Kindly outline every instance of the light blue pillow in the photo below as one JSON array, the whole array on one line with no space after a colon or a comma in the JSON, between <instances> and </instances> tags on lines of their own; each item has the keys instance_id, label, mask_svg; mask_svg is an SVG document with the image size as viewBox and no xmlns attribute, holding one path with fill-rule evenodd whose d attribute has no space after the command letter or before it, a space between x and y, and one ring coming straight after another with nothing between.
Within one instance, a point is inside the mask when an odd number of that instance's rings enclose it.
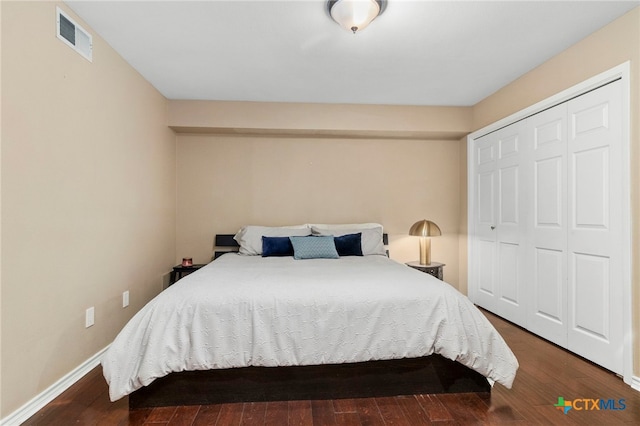
<instances>
[{"instance_id":1,"label":"light blue pillow","mask_svg":"<svg viewBox=\"0 0 640 426\"><path fill-rule=\"evenodd\" d=\"M293 247L295 259L311 259L322 258L335 259L339 258L336 248L333 236L308 236L304 237L300 236L291 236L289 238Z\"/></svg>"}]
</instances>

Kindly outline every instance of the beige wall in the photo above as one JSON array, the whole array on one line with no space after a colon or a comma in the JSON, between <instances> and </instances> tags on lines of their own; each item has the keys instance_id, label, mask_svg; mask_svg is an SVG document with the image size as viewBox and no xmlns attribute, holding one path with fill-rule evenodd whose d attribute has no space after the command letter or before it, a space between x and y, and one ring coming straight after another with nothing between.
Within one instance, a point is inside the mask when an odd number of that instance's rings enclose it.
<instances>
[{"instance_id":1,"label":"beige wall","mask_svg":"<svg viewBox=\"0 0 640 426\"><path fill-rule=\"evenodd\" d=\"M640 114L640 7L635 9L576 44L482 101L473 107L473 126L475 130L510 115L604 71L627 61L631 61L631 121L630 148L632 215L632 253L633 273L632 277L634 316L633 322L634 328L635 376L640 375L640 290L640 264L638 256L640 249L640 187L640 124L638 118ZM466 270L461 270L461 276L466 277ZM462 211L461 216L466 216L466 208ZM466 279L461 286L466 288ZM460 178L466 181L466 174Z\"/></svg>"},{"instance_id":2,"label":"beige wall","mask_svg":"<svg viewBox=\"0 0 640 426\"><path fill-rule=\"evenodd\" d=\"M444 278L456 286L458 280L459 142L451 141L291 138L196 135L178 135L177 155L178 208L177 213L177 260L189 256L199 263L211 260L214 234L219 233L234 233L244 224L279 225L306 223L333 223L380 222L390 236L391 257L401 261L417 260L418 242L406 235L410 226L419 219L430 218L442 228L443 236L433 240L433 259L447 264Z\"/></svg>"},{"instance_id":3,"label":"beige wall","mask_svg":"<svg viewBox=\"0 0 640 426\"><path fill-rule=\"evenodd\" d=\"M433 240L433 259L447 264L444 278L456 287L458 282L458 232L460 208L460 136L469 132L470 108L348 106L300 104L275 104L171 101L169 122L176 129L198 133L179 134L177 140L177 239L176 262L183 257L193 257L197 263L211 260L214 234L233 233L246 224L278 225L304 223L380 222L390 236L390 256L400 261L416 260L418 255L417 241L406 234L415 221L426 218L436 221L444 235ZM445 135L453 135L453 139L433 139Z\"/></svg>"},{"instance_id":4,"label":"beige wall","mask_svg":"<svg viewBox=\"0 0 640 426\"><path fill-rule=\"evenodd\" d=\"M171 268L175 253L175 135L167 126L167 101L93 32L94 58L91 64L56 38L55 2L6 2L2 1L1 6L2 54L2 166L2 304L1 308L2 364L1 416L5 417L110 343L127 320L147 301L161 290L163 277ZM95 326L84 328L85 308L95 306ZM124 290L130 290L131 305L124 310L121 306L121 295Z\"/></svg>"}]
</instances>

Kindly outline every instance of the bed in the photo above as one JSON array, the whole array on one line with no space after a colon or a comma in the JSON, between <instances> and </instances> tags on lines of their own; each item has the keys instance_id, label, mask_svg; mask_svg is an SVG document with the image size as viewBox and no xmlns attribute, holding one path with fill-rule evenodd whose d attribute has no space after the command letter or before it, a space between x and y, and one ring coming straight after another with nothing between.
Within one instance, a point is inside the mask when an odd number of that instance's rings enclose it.
<instances>
[{"instance_id":1,"label":"bed","mask_svg":"<svg viewBox=\"0 0 640 426\"><path fill-rule=\"evenodd\" d=\"M500 335L472 303L447 283L389 259L384 253L381 227L372 239L369 231L348 228L330 229L313 240L304 239L311 228L301 230L289 240L315 244L338 240L340 232L345 237L360 234L358 244L366 254L322 258L315 255L302 259L286 255L266 256L246 252L260 251L257 241L252 248L240 241L240 253L227 253L163 291L131 319L114 341L103 358L102 365L112 402L128 395L130 408L244 401L315 399L441 392L488 392L494 381L510 388L519 364ZM258 228L257 234L268 232Z\"/></svg>"}]
</instances>

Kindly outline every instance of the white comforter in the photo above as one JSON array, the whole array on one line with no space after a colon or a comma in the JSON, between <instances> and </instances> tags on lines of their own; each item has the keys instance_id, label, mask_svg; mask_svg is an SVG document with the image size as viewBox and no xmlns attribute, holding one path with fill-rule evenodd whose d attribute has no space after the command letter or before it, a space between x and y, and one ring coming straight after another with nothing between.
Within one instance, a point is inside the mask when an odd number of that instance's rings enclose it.
<instances>
[{"instance_id":1,"label":"white comforter","mask_svg":"<svg viewBox=\"0 0 640 426\"><path fill-rule=\"evenodd\" d=\"M116 338L102 360L104 375L110 387L110 399L114 401L172 372L252 366L279 366L345 363L375 360L419 357L435 353L459 362L510 388L518 366L516 358L495 329L471 302L448 284L382 256L346 257L334 259L295 260L290 257L265 258L227 254L181 280L161 293L136 314Z\"/></svg>"}]
</instances>

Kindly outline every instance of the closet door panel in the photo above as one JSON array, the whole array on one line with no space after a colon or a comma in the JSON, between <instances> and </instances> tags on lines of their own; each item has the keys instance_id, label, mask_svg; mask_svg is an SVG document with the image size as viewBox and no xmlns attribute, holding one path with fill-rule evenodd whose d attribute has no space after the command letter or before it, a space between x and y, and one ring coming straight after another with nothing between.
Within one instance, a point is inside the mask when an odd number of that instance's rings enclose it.
<instances>
[{"instance_id":1,"label":"closet door panel","mask_svg":"<svg viewBox=\"0 0 640 426\"><path fill-rule=\"evenodd\" d=\"M479 241L478 246L479 259L478 274L478 287L479 293L477 296L477 303L486 308L495 308L493 301L495 298L495 288L494 275L495 277L494 269L495 261L494 250L495 242L491 241Z\"/></svg>"},{"instance_id":2,"label":"closet door panel","mask_svg":"<svg viewBox=\"0 0 640 426\"><path fill-rule=\"evenodd\" d=\"M622 373L623 361L622 315L621 236L622 219L621 204L622 165L621 150L622 132L621 117L621 82L615 82L574 99L568 103L568 113L570 124L568 147L569 157L569 229L568 248L571 258L568 279L568 307L569 313L568 348L597 363L617 373Z\"/></svg>"},{"instance_id":3,"label":"closet door panel","mask_svg":"<svg viewBox=\"0 0 640 426\"><path fill-rule=\"evenodd\" d=\"M497 202L497 223L495 228L496 238L497 283L496 294L497 313L513 322L522 326L526 326L526 313L525 306L526 296L524 292L524 248L522 244L524 222L522 218L523 204L526 200L522 197L522 171L523 151L526 145L524 129L526 123L520 121L494 133L498 150L496 162L497 176L496 188Z\"/></svg>"},{"instance_id":4,"label":"closet door panel","mask_svg":"<svg viewBox=\"0 0 640 426\"><path fill-rule=\"evenodd\" d=\"M528 274L530 281L528 288L530 301L527 307L528 326L531 331L559 345L566 346L567 310L566 294L567 290L567 203L566 199L567 171L566 165L567 135L567 109L564 103L529 118L528 127L533 137L531 156L527 163L532 177L528 193L531 200L532 212L530 219L530 227L531 237L528 241L526 252Z\"/></svg>"},{"instance_id":5,"label":"closet door panel","mask_svg":"<svg viewBox=\"0 0 640 426\"><path fill-rule=\"evenodd\" d=\"M512 305L514 309L518 309L522 302L523 298L520 293L519 282L519 266L521 262L519 258L520 246L516 244L505 242L501 242L498 246L499 257L500 261L498 267L499 271L498 274L499 278L500 298L502 303L508 305Z\"/></svg>"},{"instance_id":6,"label":"closet door panel","mask_svg":"<svg viewBox=\"0 0 640 426\"><path fill-rule=\"evenodd\" d=\"M498 236L499 241L497 245L498 271L498 287L500 291L499 295L501 304L506 305L506 309L519 310L522 302L519 286L520 282L519 269L521 265L520 255L519 214L519 165L509 165L499 170L499 180L498 185L499 189Z\"/></svg>"},{"instance_id":7,"label":"closet door panel","mask_svg":"<svg viewBox=\"0 0 640 426\"><path fill-rule=\"evenodd\" d=\"M608 238L610 204L609 189L609 177L610 173L609 162L609 146L583 150L573 154L573 183L574 205L572 210L574 215L572 219L575 229L588 232L600 230L605 232L600 233L596 232L592 235L600 235L605 242Z\"/></svg>"},{"instance_id":8,"label":"closet door panel","mask_svg":"<svg viewBox=\"0 0 640 426\"><path fill-rule=\"evenodd\" d=\"M473 301L479 305L520 325L526 325L526 315L524 304L526 297L523 290L523 248L521 244L523 223L522 216L523 207L521 165L524 144L523 133L523 123L517 123L485 136L476 141L474 156L475 165L476 199L475 236L474 245L477 256L473 264L475 285L470 295Z\"/></svg>"},{"instance_id":9,"label":"closet door panel","mask_svg":"<svg viewBox=\"0 0 640 426\"><path fill-rule=\"evenodd\" d=\"M495 252L496 235L495 231L496 217L496 207L497 203L495 193L497 146L495 139L488 136L477 142L475 149L476 169L476 208L477 214L475 220L476 237L474 242L477 255L477 259L473 266L477 283L476 290L470 295L475 303L490 310L495 311L496 307L496 296L495 267L496 263Z\"/></svg>"},{"instance_id":10,"label":"closet door panel","mask_svg":"<svg viewBox=\"0 0 640 426\"><path fill-rule=\"evenodd\" d=\"M578 332L589 337L606 341L610 340L610 321L611 313L609 303L611 299L609 276L609 257L573 253L573 274L575 278L575 291L574 329Z\"/></svg>"},{"instance_id":11,"label":"closet door panel","mask_svg":"<svg viewBox=\"0 0 640 426\"><path fill-rule=\"evenodd\" d=\"M533 299L535 307L534 314L539 317L556 325L563 328L565 321L566 303L564 291L565 287L563 283L564 279L564 262L565 257L563 251L549 249L537 248L535 251L535 259L534 261L536 269L534 274L535 280L532 284L534 289L534 295Z\"/></svg>"},{"instance_id":12,"label":"closet door panel","mask_svg":"<svg viewBox=\"0 0 640 426\"><path fill-rule=\"evenodd\" d=\"M563 156L558 155L545 158L544 156L534 164L535 187L535 226L542 232L547 229L554 233L562 228L564 224L563 215L565 211L562 197L565 191L562 186L565 179L563 175L564 171Z\"/></svg>"},{"instance_id":13,"label":"closet door panel","mask_svg":"<svg viewBox=\"0 0 640 426\"><path fill-rule=\"evenodd\" d=\"M494 211L495 198L494 197L494 183L495 171L490 170L486 172L482 172L478 174L478 197L479 211L478 224L488 229L496 223ZM489 233L489 235L493 235L493 233Z\"/></svg>"}]
</instances>

